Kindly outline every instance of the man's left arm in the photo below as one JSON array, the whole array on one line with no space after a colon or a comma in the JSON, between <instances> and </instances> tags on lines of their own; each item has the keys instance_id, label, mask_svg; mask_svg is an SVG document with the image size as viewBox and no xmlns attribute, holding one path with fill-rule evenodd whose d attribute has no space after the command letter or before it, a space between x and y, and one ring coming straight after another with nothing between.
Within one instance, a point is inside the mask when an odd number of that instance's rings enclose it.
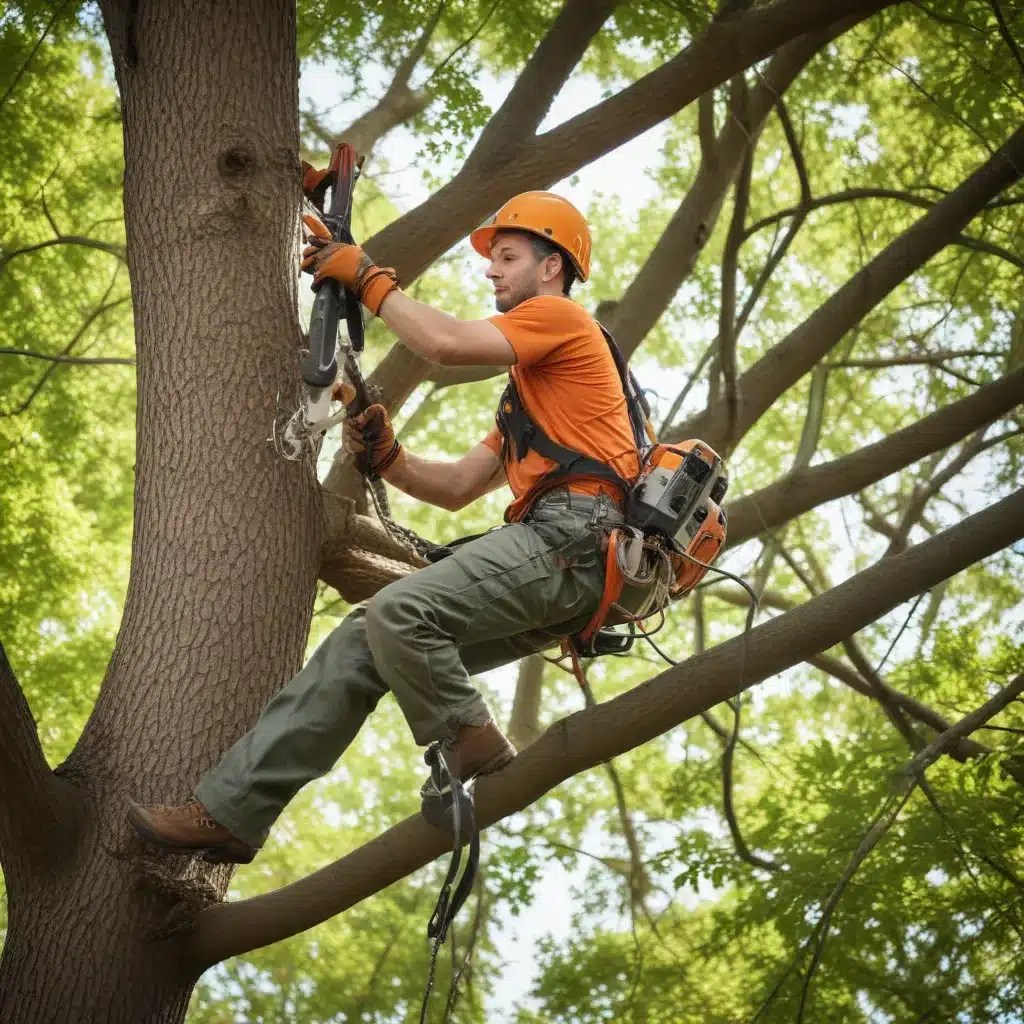
<instances>
[{"instance_id":1,"label":"man's left arm","mask_svg":"<svg viewBox=\"0 0 1024 1024\"><path fill-rule=\"evenodd\" d=\"M307 215L303 219L307 229L307 245L302 254L302 270L314 273L315 286L329 276L353 290L372 313L381 317L405 345L422 358L439 365L511 366L517 362L516 353L500 331L486 320L462 321L400 292L394 269L378 266L356 245L332 242L329 230L317 218Z\"/></svg>"},{"instance_id":2,"label":"man's left arm","mask_svg":"<svg viewBox=\"0 0 1024 1024\"><path fill-rule=\"evenodd\" d=\"M380 305L378 315L405 345L422 358L439 365L511 366L517 362L515 351L498 328L487 320L463 321L415 299L396 288L386 296Z\"/></svg>"}]
</instances>

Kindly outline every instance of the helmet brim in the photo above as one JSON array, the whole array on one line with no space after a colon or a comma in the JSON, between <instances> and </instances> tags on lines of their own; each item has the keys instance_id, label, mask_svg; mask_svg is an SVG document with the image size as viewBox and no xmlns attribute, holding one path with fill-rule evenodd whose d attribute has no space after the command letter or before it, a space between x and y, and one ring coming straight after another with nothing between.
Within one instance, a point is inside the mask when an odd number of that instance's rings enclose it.
<instances>
[{"instance_id":1,"label":"helmet brim","mask_svg":"<svg viewBox=\"0 0 1024 1024\"><path fill-rule=\"evenodd\" d=\"M523 232L531 234L550 242L551 238L544 233L530 228L510 225L487 224L474 230L469 237L470 243L476 252L486 259L491 259L491 249L496 235L500 232L507 232L512 233ZM588 275L583 274L581 267L572 254L558 245L559 251L572 267L578 279L582 282L586 281Z\"/></svg>"}]
</instances>

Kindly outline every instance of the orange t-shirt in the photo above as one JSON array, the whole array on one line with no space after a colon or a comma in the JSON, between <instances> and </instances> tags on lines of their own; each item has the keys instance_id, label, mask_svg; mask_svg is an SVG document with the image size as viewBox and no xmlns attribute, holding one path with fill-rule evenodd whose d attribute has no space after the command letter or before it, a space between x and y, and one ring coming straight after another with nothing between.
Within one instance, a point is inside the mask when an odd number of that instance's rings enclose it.
<instances>
[{"instance_id":1,"label":"orange t-shirt","mask_svg":"<svg viewBox=\"0 0 1024 1024\"><path fill-rule=\"evenodd\" d=\"M551 440L605 463L628 480L639 473L639 463L622 385L613 357L596 321L574 301L564 296L538 296L525 301L506 314L488 318L506 337L518 360L509 370L528 415ZM506 511L506 521L520 519L535 494L531 490L556 464L531 449L523 460L517 460L512 444L507 467L507 479L515 499ZM568 485L572 492L593 495L605 492L618 500L623 497L615 486L598 478L578 477ZM499 456L503 439L497 426L482 441Z\"/></svg>"}]
</instances>

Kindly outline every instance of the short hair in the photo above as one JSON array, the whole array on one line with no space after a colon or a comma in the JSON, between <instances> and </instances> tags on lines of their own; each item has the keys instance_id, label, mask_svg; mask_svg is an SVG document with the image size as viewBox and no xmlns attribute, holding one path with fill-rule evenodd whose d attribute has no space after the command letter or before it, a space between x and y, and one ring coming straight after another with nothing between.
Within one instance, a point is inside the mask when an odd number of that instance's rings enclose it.
<instances>
[{"instance_id":1,"label":"short hair","mask_svg":"<svg viewBox=\"0 0 1024 1024\"><path fill-rule=\"evenodd\" d=\"M501 232L519 234L525 237L528 241L538 262L542 262L551 255L558 254L562 257L563 277L563 295L568 296L571 288L578 276L574 266L566 251L554 242L532 232L520 229L503 229Z\"/></svg>"}]
</instances>

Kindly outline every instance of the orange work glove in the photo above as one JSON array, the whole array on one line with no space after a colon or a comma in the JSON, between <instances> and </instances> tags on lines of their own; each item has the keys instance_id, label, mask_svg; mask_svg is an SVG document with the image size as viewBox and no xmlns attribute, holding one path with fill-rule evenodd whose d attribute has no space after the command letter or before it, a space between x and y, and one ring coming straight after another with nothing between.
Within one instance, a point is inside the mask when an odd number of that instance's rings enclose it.
<instances>
[{"instance_id":1,"label":"orange work glove","mask_svg":"<svg viewBox=\"0 0 1024 1024\"><path fill-rule=\"evenodd\" d=\"M395 461L402 450L402 446L397 440L386 410L381 404L373 404L358 415L345 420L343 427L343 446L346 451L357 456L357 463L362 471L368 475L377 476L387 470ZM340 397L336 386L335 397Z\"/></svg>"},{"instance_id":2,"label":"orange work glove","mask_svg":"<svg viewBox=\"0 0 1024 1024\"><path fill-rule=\"evenodd\" d=\"M304 194L318 206L322 204L327 188L332 184L333 178L332 172L328 169L320 170L303 160L301 164L302 172L302 185Z\"/></svg>"},{"instance_id":3,"label":"orange work glove","mask_svg":"<svg viewBox=\"0 0 1024 1024\"><path fill-rule=\"evenodd\" d=\"M314 274L314 286L318 286L325 279L332 278L351 290L374 315L378 315L383 300L398 287L398 278L393 268L377 266L358 245L332 242L329 230L319 219L307 214L302 218L307 230L307 245L302 252L301 269Z\"/></svg>"}]
</instances>

